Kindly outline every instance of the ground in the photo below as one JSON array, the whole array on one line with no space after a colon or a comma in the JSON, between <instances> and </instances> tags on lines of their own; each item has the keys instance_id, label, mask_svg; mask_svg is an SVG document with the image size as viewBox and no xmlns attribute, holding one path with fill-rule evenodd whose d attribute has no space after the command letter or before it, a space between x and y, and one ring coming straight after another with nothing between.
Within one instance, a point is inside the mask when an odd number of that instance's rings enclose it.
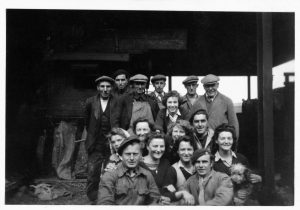
<instances>
[{"instance_id":1,"label":"ground","mask_svg":"<svg viewBox=\"0 0 300 210\"><path fill-rule=\"evenodd\" d=\"M88 199L85 192L85 181L81 180L67 181L59 180L56 178L50 178L46 179L35 180L32 184L43 183L48 183L52 185L56 189L62 189L67 191L71 193L71 195L62 196L52 200L46 201L41 200L37 198L34 194L34 189L28 185L21 186L16 189L6 193L6 204L31 205L31 204L38 205L91 205L91 203ZM294 196L293 191L290 187L279 182L275 187L275 195L271 196L271 201L269 201L264 205L277 206L290 206L294 205Z\"/></svg>"}]
</instances>

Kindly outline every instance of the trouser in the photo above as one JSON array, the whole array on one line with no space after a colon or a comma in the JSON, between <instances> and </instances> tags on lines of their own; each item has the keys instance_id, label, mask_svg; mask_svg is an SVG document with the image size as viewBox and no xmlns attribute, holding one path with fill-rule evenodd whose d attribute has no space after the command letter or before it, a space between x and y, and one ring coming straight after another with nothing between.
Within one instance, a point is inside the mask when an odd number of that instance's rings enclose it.
<instances>
[{"instance_id":1,"label":"trouser","mask_svg":"<svg viewBox=\"0 0 300 210\"><path fill-rule=\"evenodd\" d=\"M88 197L90 201L96 201L98 196L98 192L100 179L101 169L102 165L105 160L105 155L98 151L93 151L92 153L88 155L88 160L87 167L88 173L87 180L87 184L86 188L87 196Z\"/></svg>"}]
</instances>

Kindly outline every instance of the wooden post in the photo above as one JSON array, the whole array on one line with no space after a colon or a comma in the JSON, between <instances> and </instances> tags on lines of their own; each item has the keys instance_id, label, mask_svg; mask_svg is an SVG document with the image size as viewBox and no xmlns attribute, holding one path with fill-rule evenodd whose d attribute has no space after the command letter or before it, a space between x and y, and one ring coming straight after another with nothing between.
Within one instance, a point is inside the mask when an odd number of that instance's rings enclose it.
<instances>
[{"instance_id":1,"label":"wooden post","mask_svg":"<svg viewBox=\"0 0 300 210\"><path fill-rule=\"evenodd\" d=\"M247 87L248 85L247 89L248 87L247 91L248 95L247 100L250 100L251 98L251 77L249 74L247 77Z\"/></svg>"},{"instance_id":2,"label":"wooden post","mask_svg":"<svg viewBox=\"0 0 300 210\"><path fill-rule=\"evenodd\" d=\"M257 63L258 85L258 154L259 166L263 174L263 185L264 191L269 198L274 190L274 158L273 135L273 106L272 83L272 69L273 65L272 56L273 56L272 49L272 13L257 13Z\"/></svg>"}]
</instances>

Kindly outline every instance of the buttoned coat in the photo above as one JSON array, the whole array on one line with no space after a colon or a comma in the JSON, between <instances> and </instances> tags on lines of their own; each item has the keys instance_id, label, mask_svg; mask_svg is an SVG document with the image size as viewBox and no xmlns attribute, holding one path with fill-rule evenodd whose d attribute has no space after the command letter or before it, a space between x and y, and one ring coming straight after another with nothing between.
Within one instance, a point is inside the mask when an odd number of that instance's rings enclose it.
<instances>
[{"instance_id":1,"label":"buttoned coat","mask_svg":"<svg viewBox=\"0 0 300 210\"><path fill-rule=\"evenodd\" d=\"M205 109L207 112L209 117L208 121L209 125L214 131L216 127L224 123L226 123L230 125L235 127L237 138L239 135L239 125L237 117L232 100L226 96L218 92L218 93L215 98L211 103L210 109L208 108L206 99L205 95L200 96L195 102L191 110L189 115L191 116L193 113L199 109Z\"/></svg>"}]
</instances>

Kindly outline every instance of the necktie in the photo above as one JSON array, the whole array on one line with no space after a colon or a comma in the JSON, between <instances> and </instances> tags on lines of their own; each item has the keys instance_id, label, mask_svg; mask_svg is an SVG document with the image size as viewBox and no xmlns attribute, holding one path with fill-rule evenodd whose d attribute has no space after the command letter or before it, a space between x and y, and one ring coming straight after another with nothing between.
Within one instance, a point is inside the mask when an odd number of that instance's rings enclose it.
<instances>
[{"instance_id":1,"label":"necktie","mask_svg":"<svg viewBox=\"0 0 300 210\"><path fill-rule=\"evenodd\" d=\"M199 178L199 195L198 197L199 205L205 205L204 194L204 193L203 178Z\"/></svg>"}]
</instances>

